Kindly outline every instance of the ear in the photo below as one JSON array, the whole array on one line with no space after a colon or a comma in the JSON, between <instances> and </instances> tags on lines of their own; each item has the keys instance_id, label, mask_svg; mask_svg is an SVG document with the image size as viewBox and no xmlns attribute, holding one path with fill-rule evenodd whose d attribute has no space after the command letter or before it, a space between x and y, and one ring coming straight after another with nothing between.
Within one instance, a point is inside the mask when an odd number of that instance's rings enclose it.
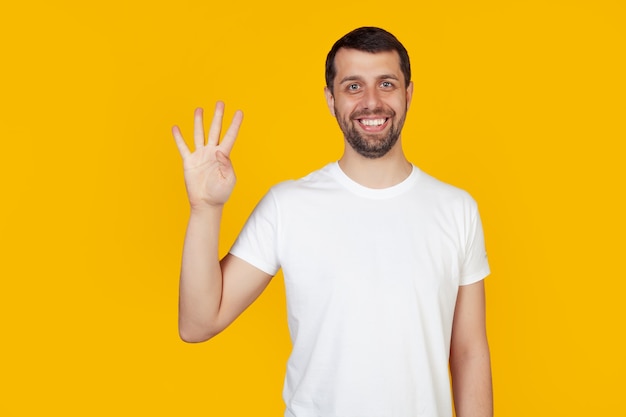
<instances>
[{"instance_id":1,"label":"ear","mask_svg":"<svg viewBox=\"0 0 626 417\"><path fill-rule=\"evenodd\" d=\"M334 107L335 102L333 94L328 87L324 87L324 91L328 107L332 116L336 118L335 109L335 105Z\"/></svg>"},{"instance_id":2,"label":"ear","mask_svg":"<svg viewBox=\"0 0 626 417\"><path fill-rule=\"evenodd\" d=\"M408 111L409 106L410 106L413 94L413 90L414 86L412 81L410 81L408 86L406 90L406 95L407 109Z\"/></svg>"}]
</instances>

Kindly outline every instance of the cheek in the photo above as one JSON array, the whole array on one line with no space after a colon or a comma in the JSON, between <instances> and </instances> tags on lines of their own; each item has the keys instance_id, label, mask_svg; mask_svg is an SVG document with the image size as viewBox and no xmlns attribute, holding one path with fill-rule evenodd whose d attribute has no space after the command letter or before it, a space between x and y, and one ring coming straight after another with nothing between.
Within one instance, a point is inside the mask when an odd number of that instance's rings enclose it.
<instances>
[{"instance_id":1,"label":"cheek","mask_svg":"<svg viewBox=\"0 0 626 417\"><path fill-rule=\"evenodd\" d=\"M343 107L342 104L343 103L339 103L335 102L334 111L334 113L335 117L340 118L349 119L352 112L352 109L349 108L344 105Z\"/></svg>"},{"instance_id":2,"label":"cheek","mask_svg":"<svg viewBox=\"0 0 626 417\"><path fill-rule=\"evenodd\" d=\"M399 114L405 113L408 108L408 102L405 97L399 97L396 101L395 99L393 105L392 103L392 108Z\"/></svg>"}]
</instances>

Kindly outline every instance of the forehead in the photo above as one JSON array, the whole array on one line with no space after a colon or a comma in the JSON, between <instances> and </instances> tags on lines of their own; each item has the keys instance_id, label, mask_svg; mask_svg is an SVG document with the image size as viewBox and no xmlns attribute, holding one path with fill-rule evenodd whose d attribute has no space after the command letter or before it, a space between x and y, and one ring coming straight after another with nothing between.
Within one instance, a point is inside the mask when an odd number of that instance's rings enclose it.
<instances>
[{"instance_id":1,"label":"forehead","mask_svg":"<svg viewBox=\"0 0 626 417\"><path fill-rule=\"evenodd\" d=\"M402 72L400 66L400 59L398 53L394 50L371 53L354 49L341 48L337 53L335 57L334 64L336 71L335 82L341 82L341 80L347 77L376 78L382 75L394 75L399 79L403 79Z\"/></svg>"}]
</instances>

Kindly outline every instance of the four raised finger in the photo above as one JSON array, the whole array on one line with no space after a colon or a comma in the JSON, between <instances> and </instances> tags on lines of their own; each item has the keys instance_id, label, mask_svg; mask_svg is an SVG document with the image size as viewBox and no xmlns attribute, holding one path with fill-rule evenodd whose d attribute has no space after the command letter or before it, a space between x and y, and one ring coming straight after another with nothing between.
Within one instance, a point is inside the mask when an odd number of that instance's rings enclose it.
<instances>
[{"instance_id":1,"label":"four raised finger","mask_svg":"<svg viewBox=\"0 0 626 417\"><path fill-rule=\"evenodd\" d=\"M230 125L221 143L220 138L225 104L219 100L216 105L208 136L208 145L219 146L224 155L229 156L239 131L243 118L243 112L239 110L235 112ZM194 141L195 151L205 146L205 139L203 117L203 108L197 108L194 113ZM172 131L177 146L182 157L184 158L191 154L191 152L182 135L178 126L173 126Z\"/></svg>"},{"instance_id":2,"label":"four raised finger","mask_svg":"<svg viewBox=\"0 0 626 417\"><path fill-rule=\"evenodd\" d=\"M182 135L178 126L174 126L172 129L172 133L173 135L180 154L183 158L185 158L191 153Z\"/></svg>"},{"instance_id":3,"label":"four raised finger","mask_svg":"<svg viewBox=\"0 0 626 417\"><path fill-rule=\"evenodd\" d=\"M208 136L208 144L216 146L218 145L221 132L221 128L225 106L223 102L219 101L216 104Z\"/></svg>"},{"instance_id":4,"label":"four raised finger","mask_svg":"<svg viewBox=\"0 0 626 417\"><path fill-rule=\"evenodd\" d=\"M205 141L205 138L203 122L203 108L197 108L194 113L194 142L195 150L201 149L204 145Z\"/></svg>"},{"instance_id":5,"label":"four raised finger","mask_svg":"<svg viewBox=\"0 0 626 417\"><path fill-rule=\"evenodd\" d=\"M241 110L237 110L234 115L230 125L220 145L220 148L223 153L228 156L231 151L240 128L243 118L243 113Z\"/></svg>"}]
</instances>

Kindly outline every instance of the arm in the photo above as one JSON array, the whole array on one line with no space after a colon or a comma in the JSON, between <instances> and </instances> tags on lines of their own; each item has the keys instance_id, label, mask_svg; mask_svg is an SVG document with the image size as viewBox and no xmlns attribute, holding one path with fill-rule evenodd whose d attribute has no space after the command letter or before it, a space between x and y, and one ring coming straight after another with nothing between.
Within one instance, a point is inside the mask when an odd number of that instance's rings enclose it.
<instances>
[{"instance_id":1,"label":"arm","mask_svg":"<svg viewBox=\"0 0 626 417\"><path fill-rule=\"evenodd\" d=\"M484 284L482 280L476 283L460 287L458 293L452 331L450 358L450 366L456 415L460 417L493 417L492 383L491 378L490 356L486 333Z\"/></svg>"},{"instance_id":2,"label":"arm","mask_svg":"<svg viewBox=\"0 0 626 417\"><path fill-rule=\"evenodd\" d=\"M190 152L178 128L173 127L173 135L183 160L185 181L190 205L190 216L184 243L179 295L179 333L182 339L189 342L199 342L209 339L225 328L248 306L252 303L269 283L271 276L235 257L228 255L220 262L218 258L219 231L223 206L230 196L235 184L235 175L229 156L244 115L238 111L220 144L219 140L225 104L217 102L207 141L205 146L202 109L195 110L194 135L195 152Z\"/></svg>"}]
</instances>

